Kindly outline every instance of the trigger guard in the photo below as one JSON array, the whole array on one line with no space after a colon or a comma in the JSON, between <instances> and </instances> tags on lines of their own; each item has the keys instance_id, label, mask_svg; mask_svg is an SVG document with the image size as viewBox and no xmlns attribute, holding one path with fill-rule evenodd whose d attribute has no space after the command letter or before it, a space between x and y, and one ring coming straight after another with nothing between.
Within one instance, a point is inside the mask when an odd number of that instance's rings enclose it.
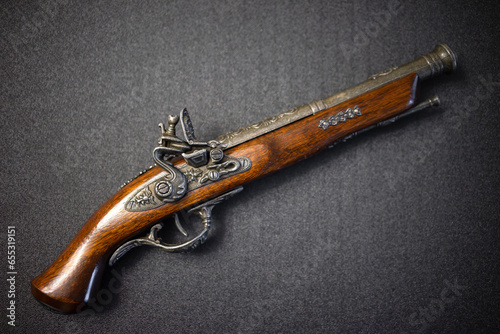
<instances>
[{"instance_id":1,"label":"trigger guard","mask_svg":"<svg viewBox=\"0 0 500 334\"><path fill-rule=\"evenodd\" d=\"M202 204L191 209L187 212L189 215L194 214L198 215L202 220L204 228L197 236L183 243L177 244L169 244L161 242L161 238L157 237L157 232L163 227L162 223L154 225L147 236L129 241L120 246L112 255L108 263L110 267L127 252L133 248L144 245L156 247L169 252L186 252L194 249L206 241L211 225L211 211L215 206L224 200L243 190L243 187L240 186L224 194Z\"/></svg>"},{"instance_id":2,"label":"trigger guard","mask_svg":"<svg viewBox=\"0 0 500 334\"><path fill-rule=\"evenodd\" d=\"M164 226L160 223L153 226L148 236L146 237L130 240L119 247L113 254L108 262L109 266L113 266L116 261L118 260L130 250L139 246L146 245L160 248L163 250L170 252L186 252L195 248L206 240L210 227L210 225L204 227L204 229L195 237L190 240L180 244L171 244L163 243L159 237L155 234Z\"/></svg>"}]
</instances>

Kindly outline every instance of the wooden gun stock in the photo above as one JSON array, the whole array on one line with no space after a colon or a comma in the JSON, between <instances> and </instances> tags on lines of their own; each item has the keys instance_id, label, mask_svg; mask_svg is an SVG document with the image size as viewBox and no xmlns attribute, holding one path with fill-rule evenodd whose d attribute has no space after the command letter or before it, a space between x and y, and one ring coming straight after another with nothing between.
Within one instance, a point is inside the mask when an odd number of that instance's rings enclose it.
<instances>
[{"instance_id":1,"label":"wooden gun stock","mask_svg":"<svg viewBox=\"0 0 500 334\"><path fill-rule=\"evenodd\" d=\"M351 134L401 114L411 108L415 103L420 76L429 76L428 65L422 63L425 70L410 67L393 79L384 74L379 75L382 81L375 84L373 89L365 89L361 93L348 95L338 104L340 94L334 95L335 99L321 101L334 105L321 108L310 105L310 115L250 138L239 140L237 136L222 136L223 140L229 138L224 154L231 157L245 157L251 161L251 168L240 173L232 174L194 189L189 189L180 200L167 203L146 210L130 210L129 204L141 189L169 175L167 171L159 166L154 167L136 178L121 189L95 212L58 258L41 274L32 281L32 293L36 299L54 309L67 313L73 313L81 310L96 293L100 285L101 277L114 251L129 240L145 233L158 221L181 210L186 210L256 179L288 166L313 155ZM446 54L434 60L437 62L456 61L454 56L448 48ZM180 168L187 164L179 156L172 160L173 167ZM272 121L268 121L266 126L274 122L277 118ZM377 78L368 79L377 82Z\"/></svg>"}]
</instances>

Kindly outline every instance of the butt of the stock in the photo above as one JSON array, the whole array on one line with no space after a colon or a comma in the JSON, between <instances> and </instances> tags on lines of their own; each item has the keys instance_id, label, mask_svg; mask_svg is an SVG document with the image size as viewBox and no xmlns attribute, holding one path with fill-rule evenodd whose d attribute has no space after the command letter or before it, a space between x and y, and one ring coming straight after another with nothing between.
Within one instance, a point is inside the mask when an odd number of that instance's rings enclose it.
<instances>
[{"instance_id":1,"label":"butt of the stock","mask_svg":"<svg viewBox=\"0 0 500 334\"><path fill-rule=\"evenodd\" d=\"M31 289L33 296L39 301L54 310L64 313L74 313L84 309L86 305L95 295L100 286L101 279L113 251L126 241L145 231L150 226L160 219L179 209L175 206L165 205L162 209L143 212L131 212L126 209L126 203L137 190L145 184L162 175L164 171L159 167L155 167L137 178L119 191L97 210L60 255L45 271L31 281Z\"/></svg>"},{"instance_id":2,"label":"butt of the stock","mask_svg":"<svg viewBox=\"0 0 500 334\"><path fill-rule=\"evenodd\" d=\"M31 290L32 294L38 301L52 310L59 313L76 313L86 308L89 301L95 295L95 291L99 288L101 280L105 267L104 260L102 263L95 266L89 276L79 277L77 272L67 271L60 275L52 276L50 267L31 282Z\"/></svg>"},{"instance_id":3,"label":"butt of the stock","mask_svg":"<svg viewBox=\"0 0 500 334\"><path fill-rule=\"evenodd\" d=\"M43 272L31 281L31 293L40 302L55 311L62 313L76 313L86 308L88 301L92 299L100 286L102 275L106 268L111 251L116 248L115 244L123 242L118 240L114 242L107 240L105 230L99 230L100 221L91 218L87 223L56 260Z\"/></svg>"}]
</instances>

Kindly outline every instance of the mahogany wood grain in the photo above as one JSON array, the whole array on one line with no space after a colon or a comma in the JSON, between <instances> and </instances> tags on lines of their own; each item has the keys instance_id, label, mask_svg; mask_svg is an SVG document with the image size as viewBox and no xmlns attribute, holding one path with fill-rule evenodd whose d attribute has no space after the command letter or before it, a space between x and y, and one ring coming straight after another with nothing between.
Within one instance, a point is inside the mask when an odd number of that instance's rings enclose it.
<instances>
[{"instance_id":1,"label":"mahogany wood grain","mask_svg":"<svg viewBox=\"0 0 500 334\"><path fill-rule=\"evenodd\" d=\"M115 194L94 213L58 258L41 274L32 281L32 293L39 301L62 312L73 313L78 311L95 295L100 284L102 274L113 251L126 241L146 233L148 228L161 219L178 211L192 206L224 193L234 188L283 168L313 155L349 134L394 116L410 108L415 102L418 80L417 74L412 74L333 107L322 111L227 150L226 154L237 157L244 156L251 159L252 167L247 171L209 184L187 193L180 201L142 212L130 212L125 209L125 205L140 188L165 172L159 167L155 167L135 179ZM318 126L320 121L354 106L360 107L362 115L330 127L324 130ZM180 159L175 164L181 164Z\"/></svg>"}]
</instances>

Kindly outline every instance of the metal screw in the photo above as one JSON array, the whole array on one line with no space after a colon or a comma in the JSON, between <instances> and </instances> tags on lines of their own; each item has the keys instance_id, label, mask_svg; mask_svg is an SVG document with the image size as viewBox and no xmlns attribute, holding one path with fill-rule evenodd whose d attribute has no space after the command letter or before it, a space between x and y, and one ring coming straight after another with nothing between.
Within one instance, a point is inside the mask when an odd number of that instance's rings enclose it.
<instances>
[{"instance_id":1,"label":"metal screw","mask_svg":"<svg viewBox=\"0 0 500 334\"><path fill-rule=\"evenodd\" d=\"M161 181L157 183L155 187L155 190L158 196L165 197L169 195L172 191L172 187L170 183L166 181Z\"/></svg>"},{"instance_id":2,"label":"metal screw","mask_svg":"<svg viewBox=\"0 0 500 334\"><path fill-rule=\"evenodd\" d=\"M213 162L215 163L221 161L224 156L224 154L222 150L220 149L212 149L210 152L210 156Z\"/></svg>"},{"instance_id":3,"label":"metal screw","mask_svg":"<svg viewBox=\"0 0 500 334\"><path fill-rule=\"evenodd\" d=\"M219 172L218 172L214 170L210 171L209 170L208 176L211 181L215 181L219 179L220 177L220 176Z\"/></svg>"}]
</instances>

